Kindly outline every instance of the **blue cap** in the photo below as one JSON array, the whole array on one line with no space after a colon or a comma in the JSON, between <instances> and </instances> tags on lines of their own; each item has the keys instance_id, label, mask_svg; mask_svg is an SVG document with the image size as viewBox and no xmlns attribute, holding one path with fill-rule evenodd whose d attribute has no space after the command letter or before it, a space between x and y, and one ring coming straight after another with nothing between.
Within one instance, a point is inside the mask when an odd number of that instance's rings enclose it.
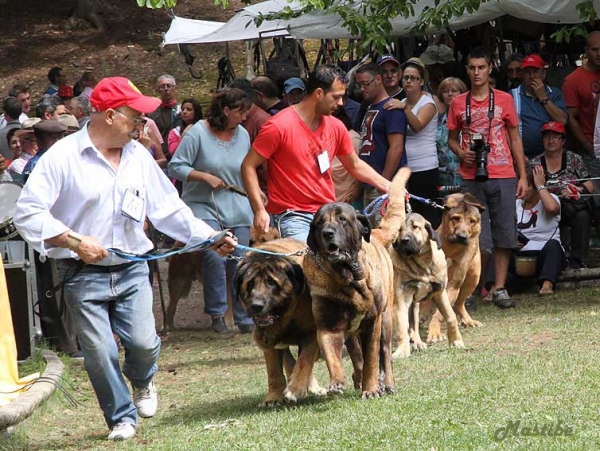
<instances>
[{"instance_id":1,"label":"blue cap","mask_svg":"<svg viewBox=\"0 0 600 451\"><path fill-rule=\"evenodd\" d=\"M299 78L295 77L294 77L287 79L284 83L284 90L285 94L289 94L292 90L297 89L301 89L302 91L306 91L305 85L303 81Z\"/></svg>"},{"instance_id":2,"label":"blue cap","mask_svg":"<svg viewBox=\"0 0 600 451\"><path fill-rule=\"evenodd\" d=\"M376 64L379 66L387 62L391 62L397 64L395 65L400 66L400 62L396 59L396 57L390 54L386 54L381 56L377 59Z\"/></svg>"}]
</instances>

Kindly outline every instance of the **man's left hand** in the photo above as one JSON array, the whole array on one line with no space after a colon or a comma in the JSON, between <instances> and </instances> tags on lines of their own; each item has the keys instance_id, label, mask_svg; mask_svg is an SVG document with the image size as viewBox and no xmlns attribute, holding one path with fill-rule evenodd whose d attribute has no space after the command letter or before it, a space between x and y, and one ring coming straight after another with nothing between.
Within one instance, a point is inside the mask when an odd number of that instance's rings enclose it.
<instances>
[{"instance_id":1,"label":"man's left hand","mask_svg":"<svg viewBox=\"0 0 600 451\"><path fill-rule=\"evenodd\" d=\"M237 237L231 233L227 233L218 241L211 247L219 256L223 257L233 252L238 243ZM210 235L210 239L221 233L220 231L216 231Z\"/></svg>"},{"instance_id":2,"label":"man's left hand","mask_svg":"<svg viewBox=\"0 0 600 451\"><path fill-rule=\"evenodd\" d=\"M527 177L523 177L518 179L516 190L516 197L519 199L523 199L525 195L525 194L528 187Z\"/></svg>"}]
</instances>

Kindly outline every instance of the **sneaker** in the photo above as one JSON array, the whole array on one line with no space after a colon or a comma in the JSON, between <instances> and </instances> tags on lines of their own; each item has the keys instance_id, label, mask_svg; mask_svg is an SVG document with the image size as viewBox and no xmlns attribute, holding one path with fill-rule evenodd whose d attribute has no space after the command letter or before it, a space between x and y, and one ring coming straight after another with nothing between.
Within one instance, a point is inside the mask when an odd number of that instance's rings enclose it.
<instances>
[{"instance_id":1,"label":"sneaker","mask_svg":"<svg viewBox=\"0 0 600 451\"><path fill-rule=\"evenodd\" d=\"M116 424L111 430L107 438L108 440L115 441L120 441L129 439L135 436L136 430L135 426L130 423L122 422Z\"/></svg>"},{"instance_id":2,"label":"sneaker","mask_svg":"<svg viewBox=\"0 0 600 451\"><path fill-rule=\"evenodd\" d=\"M255 328L254 324L243 324L238 326L239 329L242 334L250 334L254 332Z\"/></svg>"},{"instance_id":3,"label":"sneaker","mask_svg":"<svg viewBox=\"0 0 600 451\"><path fill-rule=\"evenodd\" d=\"M512 301L506 289L502 288L496 290L493 294L492 299L492 303L500 309L504 309L516 307L516 302Z\"/></svg>"},{"instance_id":4,"label":"sneaker","mask_svg":"<svg viewBox=\"0 0 600 451\"><path fill-rule=\"evenodd\" d=\"M465 300L465 308L469 314L477 311L477 307L474 296L472 295Z\"/></svg>"},{"instance_id":5,"label":"sneaker","mask_svg":"<svg viewBox=\"0 0 600 451\"><path fill-rule=\"evenodd\" d=\"M149 418L154 416L157 410L158 403L156 386L152 380L146 388L139 388L133 387L133 402L137 410L139 416L143 418Z\"/></svg>"},{"instance_id":6,"label":"sneaker","mask_svg":"<svg viewBox=\"0 0 600 451\"><path fill-rule=\"evenodd\" d=\"M222 334L229 333L230 331L225 322L224 317L213 317L212 320L211 324L211 328L214 332L218 334Z\"/></svg>"},{"instance_id":7,"label":"sneaker","mask_svg":"<svg viewBox=\"0 0 600 451\"><path fill-rule=\"evenodd\" d=\"M84 359L84 357L82 351L76 351L71 353L70 352L69 356L72 360L81 361L81 363Z\"/></svg>"}]
</instances>

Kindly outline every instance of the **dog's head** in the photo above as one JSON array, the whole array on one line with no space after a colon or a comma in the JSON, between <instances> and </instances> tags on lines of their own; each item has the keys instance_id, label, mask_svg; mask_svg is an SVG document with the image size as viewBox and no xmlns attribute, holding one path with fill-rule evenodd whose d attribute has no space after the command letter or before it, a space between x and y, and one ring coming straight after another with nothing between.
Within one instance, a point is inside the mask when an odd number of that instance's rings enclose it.
<instances>
[{"instance_id":1,"label":"dog's head","mask_svg":"<svg viewBox=\"0 0 600 451\"><path fill-rule=\"evenodd\" d=\"M259 244L268 242L280 238L280 235L278 229L274 227L270 227L267 232L258 229L254 226L250 226L250 232L249 243L251 247Z\"/></svg>"},{"instance_id":2,"label":"dog's head","mask_svg":"<svg viewBox=\"0 0 600 451\"><path fill-rule=\"evenodd\" d=\"M336 264L355 259L362 246L362 238L369 243L371 230L368 220L365 216L357 214L351 205L344 203L330 203L322 206L316 213L311 224L307 240L308 247L316 254L318 254L332 264Z\"/></svg>"},{"instance_id":3,"label":"dog's head","mask_svg":"<svg viewBox=\"0 0 600 451\"><path fill-rule=\"evenodd\" d=\"M371 230L367 216L357 214L351 205L344 203L330 203L322 206L315 215L311 224L307 240L307 244L312 252L319 256L323 260L343 279L348 282L354 280L358 280L364 278L364 269L357 258L362 246L362 239L369 243Z\"/></svg>"},{"instance_id":4,"label":"dog's head","mask_svg":"<svg viewBox=\"0 0 600 451\"><path fill-rule=\"evenodd\" d=\"M238 265L234 280L234 290L238 299L242 302L248 313L258 327L269 327L286 311L293 299L301 294L306 287L304 275L301 265L283 257L263 254L256 252L250 252Z\"/></svg>"},{"instance_id":5,"label":"dog's head","mask_svg":"<svg viewBox=\"0 0 600 451\"><path fill-rule=\"evenodd\" d=\"M422 216L416 213L411 213L406 217L404 225L400 231L398 238L393 243L393 247L398 253L409 256L412 255L420 255L426 252L430 249L430 239L436 242L438 249L441 249L441 242L438 235L433 229L430 223Z\"/></svg>"},{"instance_id":6,"label":"dog's head","mask_svg":"<svg viewBox=\"0 0 600 451\"><path fill-rule=\"evenodd\" d=\"M471 240L478 238L481 231L481 212L485 209L475 196L468 194L455 193L448 196L444 199L444 206L445 210L442 221L442 229L444 232L444 239L453 244L459 244L468 245Z\"/></svg>"}]
</instances>

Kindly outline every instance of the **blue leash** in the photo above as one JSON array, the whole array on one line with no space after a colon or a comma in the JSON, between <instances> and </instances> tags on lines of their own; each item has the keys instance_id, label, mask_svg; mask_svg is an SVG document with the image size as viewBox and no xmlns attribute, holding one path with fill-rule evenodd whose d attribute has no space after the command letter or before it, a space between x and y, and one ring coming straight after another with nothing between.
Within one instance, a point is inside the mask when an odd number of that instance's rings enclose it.
<instances>
[{"instance_id":1,"label":"blue leash","mask_svg":"<svg viewBox=\"0 0 600 451\"><path fill-rule=\"evenodd\" d=\"M381 208L385 202L388 198L388 194L385 194L378 197L363 209L363 213L368 217L374 216ZM420 202L432 207L444 210L444 207L429 199L418 196L408 193L410 199L413 199Z\"/></svg>"},{"instance_id":2,"label":"blue leash","mask_svg":"<svg viewBox=\"0 0 600 451\"><path fill-rule=\"evenodd\" d=\"M116 248L108 248L107 251L110 252L123 259L135 262L144 262L162 259L185 252L188 252L193 250L198 251L206 250L225 237L231 231L225 230L211 238L196 244L181 248L171 250L164 252L160 252L156 251L143 254L135 254L123 251Z\"/></svg>"}]
</instances>

